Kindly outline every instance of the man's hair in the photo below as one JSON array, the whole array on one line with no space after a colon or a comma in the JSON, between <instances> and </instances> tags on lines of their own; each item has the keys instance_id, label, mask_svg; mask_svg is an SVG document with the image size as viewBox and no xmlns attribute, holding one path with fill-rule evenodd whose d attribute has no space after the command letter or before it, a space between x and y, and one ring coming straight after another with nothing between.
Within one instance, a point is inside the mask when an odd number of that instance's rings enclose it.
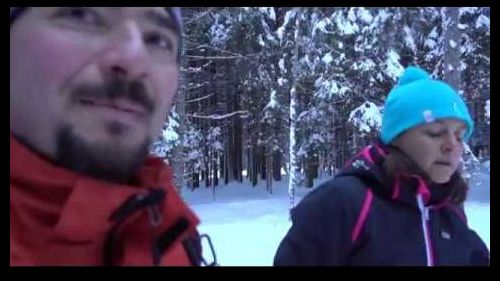
<instances>
[{"instance_id":1,"label":"man's hair","mask_svg":"<svg viewBox=\"0 0 500 281\"><path fill-rule=\"evenodd\" d=\"M174 26L174 30L178 36L178 48L177 61L179 64L181 58L182 50L182 38L183 28L181 11L180 7L164 7L170 17L173 19ZM12 26L13 22L29 7L10 7L10 25Z\"/></svg>"}]
</instances>

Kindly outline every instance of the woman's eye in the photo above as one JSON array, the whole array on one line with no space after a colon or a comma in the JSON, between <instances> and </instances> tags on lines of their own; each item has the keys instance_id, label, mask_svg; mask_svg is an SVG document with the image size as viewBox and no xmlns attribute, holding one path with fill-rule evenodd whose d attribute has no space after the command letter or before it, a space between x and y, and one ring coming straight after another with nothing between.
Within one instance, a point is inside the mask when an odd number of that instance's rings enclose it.
<instances>
[{"instance_id":1,"label":"woman's eye","mask_svg":"<svg viewBox=\"0 0 500 281\"><path fill-rule=\"evenodd\" d=\"M69 8L63 8L57 12L57 16L65 18L80 23L95 25L102 25L103 21L102 17L94 10L92 8L82 7L71 7Z\"/></svg>"},{"instance_id":2,"label":"woman's eye","mask_svg":"<svg viewBox=\"0 0 500 281\"><path fill-rule=\"evenodd\" d=\"M435 138L433 137L438 137L442 135L442 132L438 131L428 131L425 133L429 136Z\"/></svg>"}]
</instances>

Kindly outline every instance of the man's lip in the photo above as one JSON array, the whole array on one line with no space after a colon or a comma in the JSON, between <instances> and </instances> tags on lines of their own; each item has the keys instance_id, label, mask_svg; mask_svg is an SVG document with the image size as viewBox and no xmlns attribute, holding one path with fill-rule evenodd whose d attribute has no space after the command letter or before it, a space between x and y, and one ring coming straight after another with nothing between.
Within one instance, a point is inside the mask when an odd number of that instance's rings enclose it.
<instances>
[{"instance_id":1,"label":"man's lip","mask_svg":"<svg viewBox=\"0 0 500 281\"><path fill-rule=\"evenodd\" d=\"M132 113L137 115L142 116L146 115L146 111L145 107L138 104L124 99L112 100L105 100L87 99L83 98L85 99L80 99L80 102L86 105L108 107L116 109L123 111Z\"/></svg>"}]
</instances>

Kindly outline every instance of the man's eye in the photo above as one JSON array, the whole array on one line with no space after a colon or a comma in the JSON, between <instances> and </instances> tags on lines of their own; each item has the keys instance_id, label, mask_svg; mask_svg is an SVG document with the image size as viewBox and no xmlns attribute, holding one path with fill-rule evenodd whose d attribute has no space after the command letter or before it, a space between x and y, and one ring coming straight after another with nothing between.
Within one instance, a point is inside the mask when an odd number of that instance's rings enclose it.
<instances>
[{"instance_id":1,"label":"man's eye","mask_svg":"<svg viewBox=\"0 0 500 281\"><path fill-rule=\"evenodd\" d=\"M163 35L159 33L149 33L145 35L145 39L144 39L146 44L154 47L157 48L163 49L167 51L173 51L174 47L174 44L171 39L167 36Z\"/></svg>"},{"instance_id":2,"label":"man's eye","mask_svg":"<svg viewBox=\"0 0 500 281\"><path fill-rule=\"evenodd\" d=\"M103 25L103 20L101 16L97 12L91 8L85 7L70 7L68 8L63 8L57 12L57 16L66 18L74 21L81 22L86 24L99 25Z\"/></svg>"}]
</instances>

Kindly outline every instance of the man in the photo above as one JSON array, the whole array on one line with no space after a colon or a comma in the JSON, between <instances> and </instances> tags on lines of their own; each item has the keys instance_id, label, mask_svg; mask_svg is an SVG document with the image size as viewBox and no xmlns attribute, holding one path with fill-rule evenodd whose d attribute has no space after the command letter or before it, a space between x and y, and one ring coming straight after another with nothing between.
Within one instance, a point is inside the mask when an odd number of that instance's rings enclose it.
<instances>
[{"instance_id":1,"label":"man","mask_svg":"<svg viewBox=\"0 0 500 281\"><path fill-rule=\"evenodd\" d=\"M180 8L148 7L144 8L122 7L103 8L75 7L15 8L10 10L10 265L199 265L201 258L201 249L196 230L199 220L176 193L172 180L171 170L160 159L148 156L148 148L153 138L159 134L178 86L181 25Z\"/></svg>"}]
</instances>

